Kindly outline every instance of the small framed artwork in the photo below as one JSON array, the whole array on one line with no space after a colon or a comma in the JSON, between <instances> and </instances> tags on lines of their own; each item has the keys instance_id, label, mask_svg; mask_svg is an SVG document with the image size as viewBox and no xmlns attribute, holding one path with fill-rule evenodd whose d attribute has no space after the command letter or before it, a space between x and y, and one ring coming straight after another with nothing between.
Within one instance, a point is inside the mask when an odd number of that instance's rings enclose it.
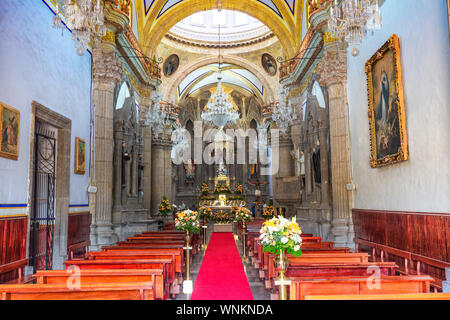
<instances>
[{"instance_id":1,"label":"small framed artwork","mask_svg":"<svg viewBox=\"0 0 450 320\"><path fill-rule=\"evenodd\" d=\"M3 157L14 160L18 160L19 142L19 135L20 115L19 111L5 104L0 102L0 130L1 134L0 147L0 156Z\"/></svg>"},{"instance_id":2,"label":"small framed artwork","mask_svg":"<svg viewBox=\"0 0 450 320\"><path fill-rule=\"evenodd\" d=\"M85 140L77 137L75 139L75 174L81 174L81 175L85 174L86 168L86 145Z\"/></svg>"},{"instance_id":3,"label":"small framed artwork","mask_svg":"<svg viewBox=\"0 0 450 320\"><path fill-rule=\"evenodd\" d=\"M370 140L371 150L370 163L373 168L384 166L408 160L408 148L406 122L400 53L399 40L398 36L394 34L389 39L367 62L365 67L367 78L369 110Z\"/></svg>"},{"instance_id":4,"label":"small framed artwork","mask_svg":"<svg viewBox=\"0 0 450 320\"><path fill-rule=\"evenodd\" d=\"M176 72L179 66L179 62L180 63L178 55L174 54L173 54L167 58L163 66L163 70L166 77L170 77L172 74Z\"/></svg>"},{"instance_id":5,"label":"small framed artwork","mask_svg":"<svg viewBox=\"0 0 450 320\"><path fill-rule=\"evenodd\" d=\"M270 76L275 76L277 72L277 63L273 57L270 54L264 53L261 58L261 62L264 69Z\"/></svg>"}]
</instances>

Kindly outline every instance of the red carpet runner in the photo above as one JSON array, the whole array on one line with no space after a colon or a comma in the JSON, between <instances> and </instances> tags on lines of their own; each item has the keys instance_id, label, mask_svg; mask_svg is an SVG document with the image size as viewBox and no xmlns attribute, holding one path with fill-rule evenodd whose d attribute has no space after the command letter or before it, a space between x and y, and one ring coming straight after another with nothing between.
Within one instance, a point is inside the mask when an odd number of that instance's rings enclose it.
<instances>
[{"instance_id":1,"label":"red carpet runner","mask_svg":"<svg viewBox=\"0 0 450 320\"><path fill-rule=\"evenodd\" d=\"M194 285L193 292L190 300L253 300L253 295L246 277L239 253L232 233L213 233L209 242L204 258Z\"/></svg>"}]
</instances>

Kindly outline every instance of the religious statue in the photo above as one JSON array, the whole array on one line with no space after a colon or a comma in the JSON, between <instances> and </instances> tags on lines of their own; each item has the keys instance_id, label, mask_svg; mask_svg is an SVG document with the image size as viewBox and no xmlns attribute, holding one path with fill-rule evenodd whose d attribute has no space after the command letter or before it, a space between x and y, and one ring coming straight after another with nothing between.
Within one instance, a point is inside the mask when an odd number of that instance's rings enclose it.
<instances>
[{"instance_id":1,"label":"religious statue","mask_svg":"<svg viewBox=\"0 0 450 320\"><path fill-rule=\"evenodd\" d=\"M194 180L195 168L195 167L192 160L189 160L188 163L184 164L184 166L186 173L186 179L189 180Z\"/></svg>"}]
</instances>

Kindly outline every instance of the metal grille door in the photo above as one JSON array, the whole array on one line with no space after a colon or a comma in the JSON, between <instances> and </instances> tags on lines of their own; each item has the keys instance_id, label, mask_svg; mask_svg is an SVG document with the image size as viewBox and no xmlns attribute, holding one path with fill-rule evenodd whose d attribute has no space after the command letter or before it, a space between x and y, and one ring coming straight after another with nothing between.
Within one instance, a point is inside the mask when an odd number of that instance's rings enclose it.
<instances>
[{"instance_id":1,"label":"metal grille door","mask_svg":"<svg viewBox=\"0 0 450 320\"><path fill-rule=\"evenodd\" d=\"M52 265L53 243L55 219L55 187L56 181L55 177L56 161L56 142L55 133L51 130L46 128L40 124L36 122L34 164L33 197L31 227L31 251L31 260L34 270L52 270Z\"/></svg>"}]
</instances>

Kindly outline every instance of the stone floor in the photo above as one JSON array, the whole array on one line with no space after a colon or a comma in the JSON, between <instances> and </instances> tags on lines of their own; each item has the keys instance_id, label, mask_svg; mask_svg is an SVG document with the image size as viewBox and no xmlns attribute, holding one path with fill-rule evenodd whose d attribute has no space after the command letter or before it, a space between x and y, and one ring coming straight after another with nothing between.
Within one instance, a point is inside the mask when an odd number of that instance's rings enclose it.
<instances>
[{"instance_id":1,"label":"stone floor","mask_svg":"<svg viewBox=\"0 0 450 320\"><path fill-rule=\"evenodd\" d=\"M259 278L258 274L258 270L253 267L253 266L250 262L244 264L244 270L246 274L247 278L255 300L270 300L270 295L269 291L265 289L263 281ZM205 253L204 251L200 251L197 255L194 256L191 265L191 277L194 284L202 263ZM209 242L212 232L213 227L213 223L209 223L207 231L207 241ZM181 294L174 299L177 300L190 300L191 295ZM236 243L240 254L242 257L242 241L237 239Z\"/></svg>"}]
</instances>

